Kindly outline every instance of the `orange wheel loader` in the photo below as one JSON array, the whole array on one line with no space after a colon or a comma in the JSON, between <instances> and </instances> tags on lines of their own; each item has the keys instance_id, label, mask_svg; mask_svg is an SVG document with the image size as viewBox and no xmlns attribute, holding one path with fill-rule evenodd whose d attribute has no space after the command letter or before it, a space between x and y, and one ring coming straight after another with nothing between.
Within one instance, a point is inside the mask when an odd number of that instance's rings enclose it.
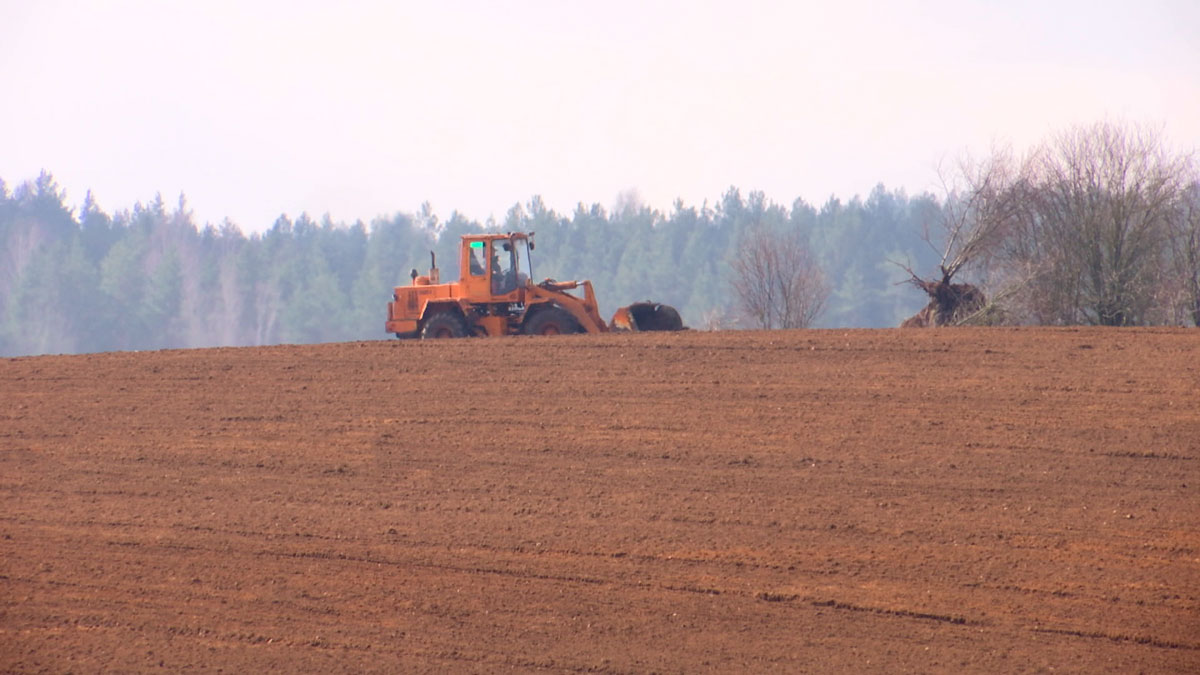
<instances>
[{"instance_id":1,"label":"orange wheel loader","mask_svg":"<svg viewBox=\"0 0 1200 675\"><path fill-rule=\"evenodd\" d=\"M557 281L549 279L533 284L530 252L535 248L532 233L465 234L461 239L460 256L462 279L441 284L435 258L431 252L431 269L427 275L419 275L416 269L411 271L412 285L395 287L385 329L400 338L436 338L527 334L540 335L618 331L655 331L683 329L681 318L673 307L653 302L640 302L618 309L611 322L605 323L600 316L591 281ZM580 290L582 295L567 293Z\"/></svg>"}]
</instances>

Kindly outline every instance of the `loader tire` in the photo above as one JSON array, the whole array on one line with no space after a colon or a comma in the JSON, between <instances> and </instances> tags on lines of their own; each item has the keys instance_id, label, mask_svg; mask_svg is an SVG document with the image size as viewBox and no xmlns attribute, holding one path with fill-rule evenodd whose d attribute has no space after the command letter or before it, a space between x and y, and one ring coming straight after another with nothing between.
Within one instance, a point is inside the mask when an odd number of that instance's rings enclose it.
<instances>
[{"instance_id":1,"label":"loader tire","mask_svg":"<svg viewBox=\"0 0 1200 675\"><path fill-rule=\"evenodd\" d=\"M468 335L464 320L456 314L448 312L441 312L428 318L421 329L421 339L446 338L460 338Z\"/></svg>"},{"instance_id":2,"label":"loader tire","mask_svg":"<svg viewBox=\"0 0 1200 675\"><path fill-rule=\"evenodd\" d=\"M575 318L567 311L559 307L548 307L538 311L524 323L523 332L529 335L551 335L580 333L584 331Z\"/></svg>"}]
</instances>

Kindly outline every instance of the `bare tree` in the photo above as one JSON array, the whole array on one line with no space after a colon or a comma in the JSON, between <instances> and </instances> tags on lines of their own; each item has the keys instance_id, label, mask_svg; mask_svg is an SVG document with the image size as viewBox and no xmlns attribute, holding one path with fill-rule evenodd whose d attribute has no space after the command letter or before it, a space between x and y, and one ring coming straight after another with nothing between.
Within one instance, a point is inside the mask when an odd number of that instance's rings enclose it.
<instances>
[{"instance_id":1,"label":"bare tree","mask_svg":"<svg viewBox=\"0 0 1200 675\"><path fill-rule=\"evenodd\" d=\"M925 222L922 238L940 257L937 276L923 278L908 265L900 265L909 275L907 282L922 290L930 298L929 304L917 314L904 322L902 327L933 327L985 320L993 314L994 305L989 304L983 291L974 284L955 283L955 278L966 269L973 268L980 272L986 271L1014 224L1021 202L1017 197L1018 171L1008 150L996 150L984 160L963 157L952 172L939 170L946 198L936 222Z\"/></svg>"},{"instance_id":2,"label":"bare tree","mask_svg":"<svg viewBox=\"0 0 1200 675\"><path fill-rule=\"evenodd\" d=\"M731 264L733 271L732 284L741 304L740 311L755 327L763 329L808 327L824 308L829 292L822 270L812 257L801 235L794 230L778 233L757 225L743 236Z\"/></svg>"},{"instance_id":3,"label":"bare tree","mask_svg":"<svg viewBox=\"0 0 1200 675\"><path fill-rule=\"evenodd\" d=\"M1028 163L1022 196L1027 206L1021 212L1022 221L1007 244L1007 265L1033 274L1027 299L1030 316L1038 323L1125 325L1144 323L1155 298L1172 214L1176 211L1190 164L1189 157L1168 153L1158 135L1147 128L1102 123L1070 129L1036 151Z\"/></svg>"},{"instance_id":4,"label":"bare tree","mask_svg":"<svg viewBox=\"0 0 1200 675\"><path fill-rule=\"evenodd\" d=\"M1174 217L1170 219L1168 243L1171 262L1169 287L1172 291L1168 303L1168 323L1189 323L1200 328L1200 181L1193 175L1193 180L1183 193Z\"/></svg>"},{"instance_id":5,"label":"bare tree","mask_svg":"<svg viewBox=\"0 0 1200 675\"><path fill-rule=\"evenodd\" d=\"M1144 127L1103 123L1072 128L1037 148L1018 164L1007 150L995 151L983 161L962 160L950 176L940 220L922 236L940 255L939 275L925 279L903 264L911 283L931 297L929 305L903 325L912 326L994 322L998 316L1008 321L1053 324L1135 325L1150 322L1200 324L1200 189L1192 155L1169 152L1158 133ZM953 282L968 267L976 281L989 289L990 301L979 286Z\"/></svg>"}]
</instances>

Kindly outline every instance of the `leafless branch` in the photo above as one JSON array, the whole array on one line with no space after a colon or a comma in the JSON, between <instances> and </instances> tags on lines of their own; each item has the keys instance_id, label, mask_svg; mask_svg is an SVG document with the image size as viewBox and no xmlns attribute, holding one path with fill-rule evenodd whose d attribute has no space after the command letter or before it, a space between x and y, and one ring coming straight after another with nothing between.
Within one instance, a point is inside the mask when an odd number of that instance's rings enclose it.
<instances>
[{"instance_id":1,"label":"leafless branch","mask_svg":"<svg viewBox=\"0 0 1200 675\"><path fill-rule=\"evenodd\" d=\"M733 286L741 304L741 311L752 324L762 329L781 328L801 328L809 326L822 311L829 292L822 271L810 254L802 238L795 232L776 233L759 226L745 234L731 263L733 270Z\"/></svg>"}]
</instances>

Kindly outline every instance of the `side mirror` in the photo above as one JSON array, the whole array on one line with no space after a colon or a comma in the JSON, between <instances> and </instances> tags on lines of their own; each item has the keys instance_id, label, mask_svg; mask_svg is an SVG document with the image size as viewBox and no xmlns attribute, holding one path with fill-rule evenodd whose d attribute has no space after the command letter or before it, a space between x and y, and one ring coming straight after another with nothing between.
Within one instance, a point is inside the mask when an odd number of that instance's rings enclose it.
<instances>
[{"instance_id":1,"label":"side mirror","mask_svg":"<svg viewBox=\"0 0 1200 675\"><path fill-rule=\"evenodd\" d=\"M418 275L418 273L417 269L413 268L410 273L410 277L415 283L415 280Z\"/></svg>"}]
</instances>

